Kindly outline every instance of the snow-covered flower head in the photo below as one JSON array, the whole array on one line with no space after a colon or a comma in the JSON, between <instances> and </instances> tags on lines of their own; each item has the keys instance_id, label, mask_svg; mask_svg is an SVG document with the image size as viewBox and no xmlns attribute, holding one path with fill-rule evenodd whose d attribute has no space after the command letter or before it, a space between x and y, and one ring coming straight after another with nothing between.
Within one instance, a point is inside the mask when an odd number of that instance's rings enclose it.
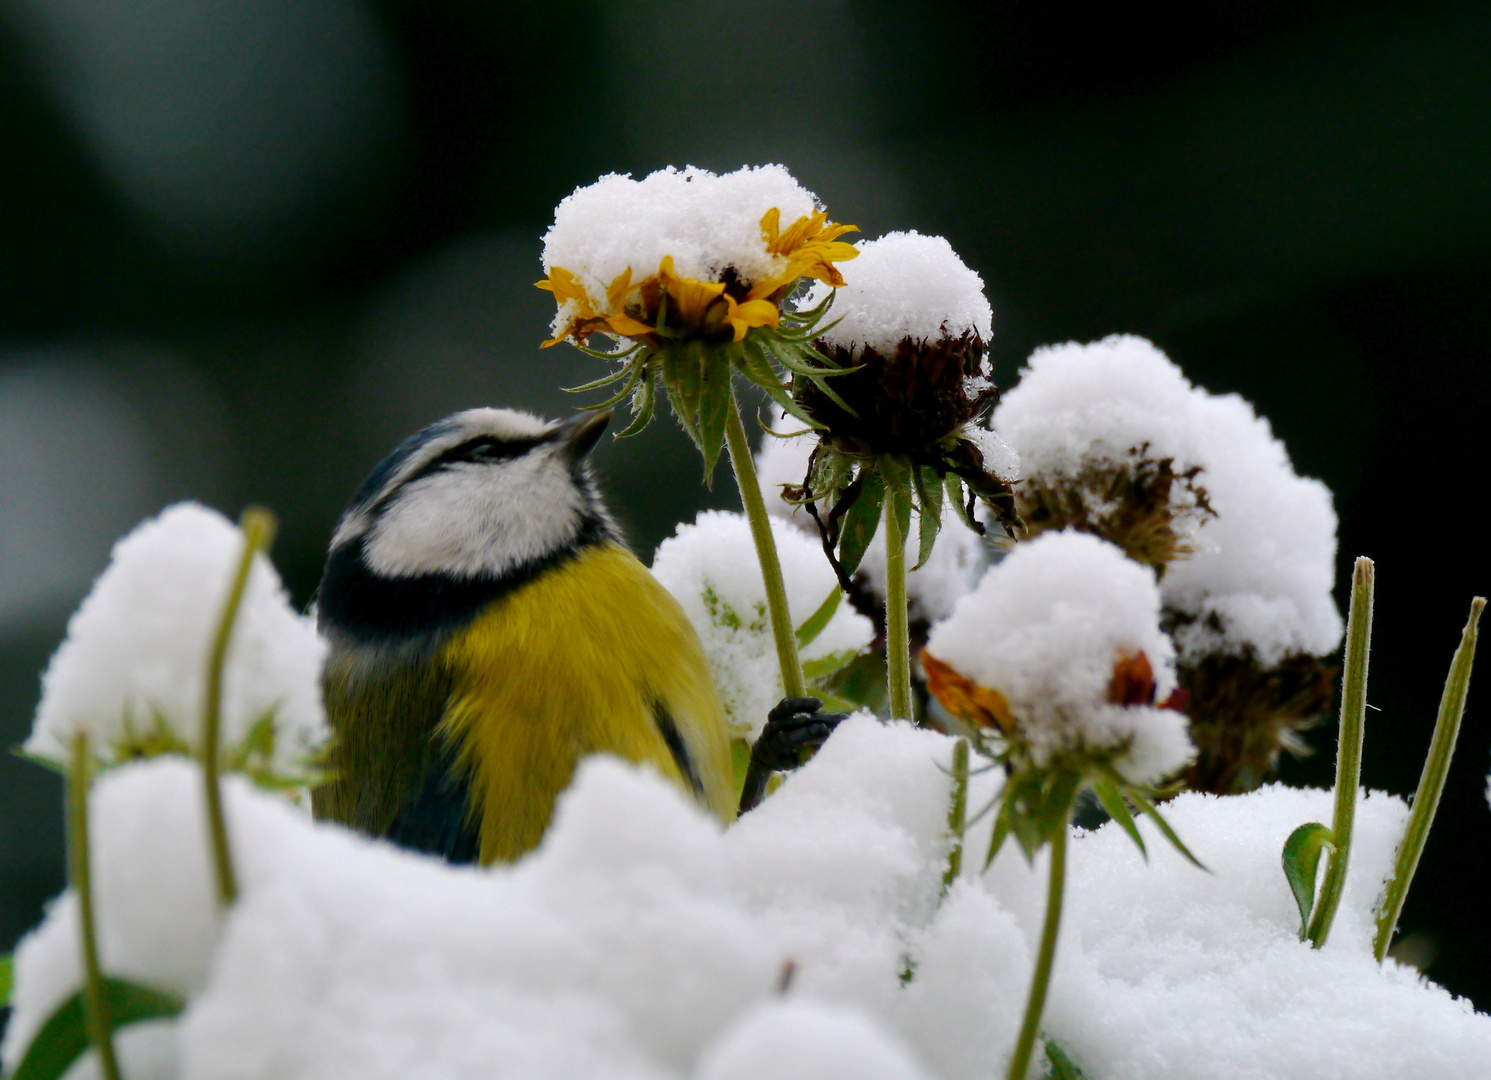
<instances>
[{"instance_id":1,"label":"snow-covered flower head","mask_svg":"<svg viewBox=\"0 0 1491 1080\"><path fill-rule=\"evenodd\" d=\"M1296 475L1286 450L1246 401L1235 395L1217 396L1192 385L1163 353L1140 337L1114 336L1089 345L1069 344L1038 350L993 415L995 429L1019 450L1024 480L1016 486L1016 503L1031 533L1066 528L1103 536L1160 574L1165 624L1179 648L1179 674L1199 756L1187 780L1198 789L1226 793L1250 790L1267 777L1282 750L1305 751L1298 733L1328 709L1333 693L1331 672L1319 659L1339 643L1343 625L1333 599L1336 519L1325 485Z\"/></svg>"},{"instance_id":2,"label":"snow-covered flower head","mask_svg":"<svg viewBox=\"0 0 1491 1080\"><path fill-rule=\"evenodd\" d=\"M738 372L785 408L796 410L778 366L811 383L829 373L808 344L827 304L808 312L782 308L783 300L799 280L810 277L830 288L844 284L835 263L856 257L855 247L837 238L855 227L829 222L825 208L780 165L767 165L720 175L696 168L660 170L639 181L612 173L562 201L544 241L543 264L547 277L537 285L553 293L558 305L549 346L568 339L587 353L590 335L603 332L616 342L614 352L591 354L619 365L609 374L578 389L622 385L599 409L629 398L634 420L620 435L632 435L648 425L654 412L656 388L661 385L679 421L702 453L707 474L712 472L724 442L728 416L735 411L730 382Z\"/></svg>"},{"instance_id":3,"label":"snow-covered flower head","mask_svg":"<svg viewBox=\"0 0 1491 1080\"><path fill-rule=\"evenodd\" d=\"M1086 534L1060 531L1017 545L931 633L923 657L932 691L949 710L972 722L995 727L1039 768L1066 759L1109 761L1127 781L1141 784L1157 782L1182 768L1193 754L1183 714L1154 706L1174 691L1173 648L1160 626L1160 599L1152 571L1127 559L1117 547Z\"/></svg>"},{"instance_id":4,"label":"snow-covered flower head","mask_svg":"<svg viewBox=\"0 0 1491 1080\"><path fill-rule=\"evenodd\" d=\"M858 367L855 372L828 381L839 401L812 382L798 379L793 392L808 414L827 429L824 438L849 453L923 453L958 432L985 409L995 392L984 352L992 334L992 313L979 275L964 264L945 238L909 232L896 232L856 245L860 256L844 286L835 294L831 323L816 340L817 348L841 367ZM804 301L809 307L827 298L828 288L818 284Z\"/></svg>"},{"instance_id":5,"label":"snow-covered flower head","mask_svg":"<svg viewBox=\"0 0 1491 1080\"><path fill-rule=\"evenodd\" d=\"M539 285L553 293L558 304L549 346L567 338L582 344L592 333L603 332L655 345L671 336L742 341L751 327L778 326L782 294L802 276L817 279L832 287L844 283L834 263L855 257L854 248L837 238L855 227L828 222L826 211L781 165L767 165L720 175L697 168L659 170L640 180L612 173L561 201L544 241L543 266L548 278Z\"/></svg>"},{"instance_id":6,"label":"snow-covered flower head","mask_svg":"<svg viewBox=\"0 0 1491 1080\"><path fill-rule=\"evenodd\" d=\"M106 765L169 751L188 753L198 749L210 648L243 550L244 536L227 518L200 505L182 502L143 523L116 544L109 564L68 624L67 635L43 674L43 695L24 752L59 764L69 760L72 737L84 731L97 758ZM300 776L327 735L320 680L325 648L311 621L293 611L272 564L260 554L253 561L229 642L223 674L221 719L227 766L278 778Z\"/></svg>"},{"instance_id":7,"label":"snow-covered flower head","mask_svg":"<svg viewBox=\"0 0 1491 1080\"><path fill-rule=\"evenodd\" d=\"M768 712L784 695L768 618L766 592L747 519L742 514L704 510L692 525L684 524L655 551L652 572L681 605L701 639L734 734L753 740L765 723ZM799 630L838 593L838 583L817 542L780 519L771 520L793 623ZM869 620L842 603L818 630L801 643L800 654L810 679L826 677L870 646L875 631Z\"/></svg>"}]
</instances>

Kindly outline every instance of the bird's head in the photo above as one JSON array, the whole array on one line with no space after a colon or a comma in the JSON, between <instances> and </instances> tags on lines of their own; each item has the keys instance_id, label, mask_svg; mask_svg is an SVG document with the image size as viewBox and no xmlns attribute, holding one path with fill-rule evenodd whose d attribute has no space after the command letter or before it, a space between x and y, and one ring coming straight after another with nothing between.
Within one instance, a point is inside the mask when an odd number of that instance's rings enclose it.
<instances>
[{"instance_id":1,"label":"bird's head","mask_svg":"<svg viewBox=\"0 0 1491 1080\"><path fill-rule=\"evenodd\" d=\"M404 442L379 464L353 497L332 538L330 558L355 558L376 578L501 579L588 541L616 538L616 528L598 494L585 459L609 421L609 410L551 423L523 411L477 407L435 423Z\"/></svg>"}]
</instances>

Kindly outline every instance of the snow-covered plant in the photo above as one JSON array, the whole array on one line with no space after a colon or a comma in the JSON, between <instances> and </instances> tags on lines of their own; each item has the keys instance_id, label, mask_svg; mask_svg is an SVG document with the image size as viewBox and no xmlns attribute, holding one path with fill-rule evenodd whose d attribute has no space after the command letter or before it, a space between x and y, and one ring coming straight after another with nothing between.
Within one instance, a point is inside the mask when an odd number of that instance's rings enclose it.
<instances>
[{"instance_id":1,"label":"snow-covered plant","mask_svg":"<svg viewBox=\"0 0 1491 1080\"><path fill-rule=\"evenodd\" d=\"M65 768L74 736L84 733L101 768L162 753L200 754L215 639L242 552L243 534L227 517L197 504L179 503L142 524L116 544L107 567L68 624L67 636L48 664L32 732L21 749L30 756ZM268 783L304 784L328 734L319 678L325 650L311 621L294 611L271 563L261 554L253 559L221 665L221 739L226 767Z\"/></svg>"},{"instance_id":2,"label":"snow-covered plant","mask_svg":"<svg viewBox=\"0 0 1491 1080\"><path fill-rule=\"evenodd\" d=\"M805 277L832 289L845 283L836 263L856 257L855 247L837 238L856 227L828 221L826 209L779 164L718 175L698 168L659 170L639 181L614 173L574 192L559 205L544 241L543 266L547 276L538 286L552 292L558 305L549 346L565 340L618 368L578 391L621 384L621 390L595 408L608 408L630 397L633 421L620 435L638 432L651 420L658 384L704 458L706 480L711 476L722 445L727 445L767 586L769 615L783 683L789 697L801 698L805 691L776 556L732 382L736 372L767 392L783 408L802 414L789 395L779 368L835 397L825 380L840 373L809 345L832 295L806 312L783 306L788 293ZM591 351L585 343L598 332L616 343L613 352Z\"/></svg>"},{"instance_id":3,"label":"snow-covered plant","mask_svg":"<svg viewBox=\"0 0 1491 1080\"><path fill-rule=\"evenodd\" d=\"M1178 674L1199 755L1187 781L1196 789L1228 794L1256 787L1271 772L1281 751L1303 752L1298 733L1325 713L1331 701L1331 670L1320 660L1340 642L1342 623L1331 594L1336 550L1336 517L1325 485L1296 475L1282 442L1238 395L1216 396L1192 385L1166 356L1144 339L1117 335L1089 345L1070 344L1037 350L993 415L994 429L1020 453L1023 480L1015 487L1016 502L1031 534L1072 528L1104 537L1158 574L1166 622L1179 651Z\"/></svg>"},{"instance_id":4,"label":"snow-covered plant","mask_svg":"<svg viewBox=\"0 0 1491 1080\"><path fill-rule=\"evenodd\" d=\"M784 694L771 639L765 586L755 560L749 523L742 514L704 510L692 524L680 525L673 536L663 541L652 559L652 573L682 606L702 642L734 736L748 746L759 735L770 709ZM810 690L824 697L820 684L870 646L875 633L870 620L842 603L839 585L816 540L776 519L772 525L803 666ZM827 696L831 706L842 704Z\"/></svg>"},{"instance_id":5,"label":"snow-covered plant","mask_svg":"<svg viewBox=\"0 0 1491 1080\"><path fill-rule=\"evenodd\" d=\"M1013 834L1029 858L1050 844L1050 880L1045 923L1024 1024L1007 1076L1023 1079L1036 1036L1053 963L1064 881L1067 832L1078 794L1087 787L1143 850L1144 845L1129 808L1130 803L1159 822L1168 839L1185 851L1153 806L1154 785L1181 769L1194 755L1182 714L1155 705L1174 689L1173 648L1160 626L1160 596L1152 571L1131 561L1115 546L1084 533L1063 530L1020 544L932 631L922 657L931 691L949 711L975 727L978 749L1009 772L998 802L986 866L992 862L1005 838Z\"/></svg>"},{"instance_id":6,"label":"snow-covered plant","mask_svg":"<svg viewBox=\"0 0 1491 1080\"><path fill-rule=\"evenodd\" d=\"M819 430L819 439L793 500L805 504L818 523L846 590L871 540L884 521L887 652L890 709L894 716L911 718L905 551L914 510L918 520L918 566L924 565L934 549L946 498L969 529L984 531L972 509L978 497L997 509L1008 528L1016 524L1008 479L992 471L982 452L994 437L978 428L996 393L984 352L992 333L992 313L979 276L962 262L945 238L894 232L861 245L852 278L836 295L835 320L814 339L817 349L845 374L831 383L795 375L792 396ZM821 284L807 295L809 306L828 296Z\"/></svg>"}]
</instances>

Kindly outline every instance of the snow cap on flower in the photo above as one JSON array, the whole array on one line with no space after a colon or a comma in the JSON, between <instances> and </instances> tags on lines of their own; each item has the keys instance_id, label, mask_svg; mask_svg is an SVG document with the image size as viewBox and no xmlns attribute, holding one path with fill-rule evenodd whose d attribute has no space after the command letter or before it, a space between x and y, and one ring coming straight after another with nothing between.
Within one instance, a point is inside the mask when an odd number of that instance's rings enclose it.
<instances>
[{"instance_id":1,"label":"snow cap on flower","mask_svg":"<svg viewBox=\"0 0 1491 1080\"><path fill-rule=\"evenodd\" d=\"M842 283L832 262L854 257L854 248L836 238L853 227L832 224L814 195L801 186L782 165L771 164L720 175L699 168L665 168L637 181L627 175L609 174L562 200L544 240L543 267L548 279L540 285L554 293L559 305L553 325L554 340L605 330L624 335L646 336L655 310L659 286L668 293L675 309L697 307L699 313L723 291L730 301L729 318L746 326L776 325L774 292L804 276Z\"/></svg>"},{"instance_id":2,"label":"snow cap on flower","mask_svg":"<svg viewBox=\"0 0 1491 1080\"><path fill-rule=\"evenodd\" d=\"M992 336L992 309L985 296L982 277L965 265L945 238L910 232L892 232L874 240L857 243L859 256L843 287L836 293L829 321L836 321L820 339L855 356L864 348L892 354L903 340L930 342L942 337L958 338L970 332L986 343ZM811 307L827 298L828 285L816 284L801 306Z\"/></svg>"},{"instance_id":3,"label":"snow cap on flower","mask_svg":"<svg viewBox=\"0 0 1491 1080\"><path fill-rule=\"evenodd\" d=\"M700 638L735 735L754 739L764 724L769 710L784 696L767 610L766 592L747 519L739 513L703 511L692 525L684 524L655 551L652 573L680 603ZM839 586L818 542L779 519L771 520L794 627L800 627ZM801 649L802 661L853 656L867 648L875 635L870 621L842 602L821 633Z\"/></svg>"},{"instance_id":4,"label":"snow cap on flower","mask_svg":"<svg viewBox=\"0 0 1491 1080\"><path fill-rule=\"evenodd\" d=\"M969 692L995 701L995 717L1010 724L1038 764L1062 753L1115 753L1114 764L1128 779L1137 783L1154 782L1178 770L1193 755L1183 714L1151 705L1167 697L1175 686L1172 645L1159 626L1160 599L1152 571L1126 558L1116 546L1082 533L1058 531L1018 545L956 607L951 617L933 627L926 650L930 675L935 685L942 666L974 685Z\"/></svg>"},{"instance_id":5,"label":"snow cap on flower","mask_svg":"<svg viewBox=\"0 0 1491 1080\"><path fill-rule=\"evenodd\" d=\"M1113 336L1091 344L1068 344L1037 350L993 414L993 429L1018 452L1025 482L1017 488L1017 504L1031 529L1074 527L1111 538L1137 559L1163 571L1161 583L1166 608L1181 618L1177 639L1183 659L1192 662L1210 653L1253 654L1266 668L1291 655L1323 655L1340 642L1341 621L1332 596L1337 522L1327 487L1295 473L1286 450L1252 406L1237 395L1215 396L1193 385L1159 349L1141 337Z\"/></svg>"},{"instance_id":6,"label":"snow cap on flower","mask_svg":"<svg viewBox=\"0 0 1491 1080\"><path fill-rule=\"evenodd\" d=\"M198 504L180 503L142 524L115 545L109 565L69 622L67 635L43 675L43 695L24 752L59 763L68 761L73 735L88 732L93 753L106 764L160 749L195 749L198 744L209 652L242 551L243 535L227 518ZM230 757L265 717L272 717L272 751L245 764L295 776L327 735L319 676L326 649L310 621L294 612L272 565L261 555L254 558L228 647L222 689L222 739Z\"/></svg>"}]
</instances>

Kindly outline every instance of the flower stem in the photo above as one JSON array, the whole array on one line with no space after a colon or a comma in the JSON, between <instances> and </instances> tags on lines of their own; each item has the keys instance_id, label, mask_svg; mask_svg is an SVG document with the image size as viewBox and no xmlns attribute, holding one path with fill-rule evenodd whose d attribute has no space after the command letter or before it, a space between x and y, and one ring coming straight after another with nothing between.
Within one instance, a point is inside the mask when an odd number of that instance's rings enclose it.
<instances>
[{"instance_id":1,"label":"flower stem","mask_svg":"<svg viewBox=\"0 0 1491 1080\"><path fill-rule=\"evenodd\" d=\"M1392 873L1385 885L1378 903L1373 955L1380 964L1384 958L1440 801L1458 734L1465 704L1478 636L1478 623L1486 602L1483 597L1475 597L1445 684L1429 751L1415 796L1404 836L1398 848Z\"/></svg>"},{"instance_id":2,"label":"flower stem","mask_svg":"<svg viewBox=\"0 0 1491 1080\"><path fill-rule=\"evenodd\" d=\"M912 720L910 672L910 653L906 594L905 535L901 526L902 501L907 496L894 485L887 484L883 507L886 549L886 645L889 707L892 719Z\"/></svg>"},{"instance_id":3,"label":"flower stem","mask_svg":"<svg viewBox=\"0 0 1491 1080\"><path fill-rule=\"evenodd\" d=\"M961 870L966 818L967 797L969 778L969 745L967 739L959 738L954 745L951 771L953 784L948 816L948 830L951 837L951 844L943 877L940 898L946 896Z\"/></svg>"},{"instance_id":4,"label":"flower stem","mask_svg":"<svg viewBox=\"0 0 1491 1080\"><path fill-rule=\"evenodd\" d=\"M243 513L240 523L243 539L243 547L217 627L209 655L201 737L201 752L211 850L220 905L226 908L237 899L237 883L230 852L220 786L219 761L223 677L228 646L246 586L254 555L268 547L276 530L276 520L268 510L250 506Z\"/></svg>"},{"instance_id":5,"label":"flower stem","mask_svg":"<svg viewBox=\"0 0 1491 1080\"><path fill-rule=\"evenodd\" d=\"M1007 1080L1025 1080L1038 1031L1049 984L1055 954L1064 888L1066 845L1068 826L1064 820L1051 839L1050 871L1045 919L1033 978L1024 1018L1014 1053L1007 1072Z\"/></svg>"},{"instance_id":6,"label":"flower stem","mask_svg":"<svg viewBox=\"0 0 1491 1080\"><path fill-rule=\"evenodd\" d=\"M1371 631L1374 582L1374 565L1368 558L1358 558L1355 564L1348 622L1339 731L1334 806L1331 830L1331 851L1307 936L1316 949L1325 945L1342 893L1347 872L1359 783L1365 719L1367 678Z\"/></svg>"},{"instance_id":7,"label":"flower stem","mask_svg":"<svg viewBox=\"0 0 1491 1080\"><path fill-rule=\"evenodd\" d=\"M83 968L83 1004L85 1025L90 1042L96 1053L104 1080L120 1080L119 1068L113 1045L97 945L92 889L88 829L88 791L91 780L92 764L86 732L78 732L73 737L71 768L67 775L67 836L69 878L79 905Z\"/></svg>"},{"instance_id":8,"label":"flower stem","mask_svg":"<svg viewBox=\"0 0 1491 1080\"><path fill-rule=\"evenodd\" d=\"M796 641L784 583L766 508L760 489L749 444L740 415L739 405L732 386L730 404L726 417L725 433L728 450L745 511L751 528L766 590L769 617L776 647L785 698L801 698L808 695L798 657Z\"/></svg>"}]
</instances>

